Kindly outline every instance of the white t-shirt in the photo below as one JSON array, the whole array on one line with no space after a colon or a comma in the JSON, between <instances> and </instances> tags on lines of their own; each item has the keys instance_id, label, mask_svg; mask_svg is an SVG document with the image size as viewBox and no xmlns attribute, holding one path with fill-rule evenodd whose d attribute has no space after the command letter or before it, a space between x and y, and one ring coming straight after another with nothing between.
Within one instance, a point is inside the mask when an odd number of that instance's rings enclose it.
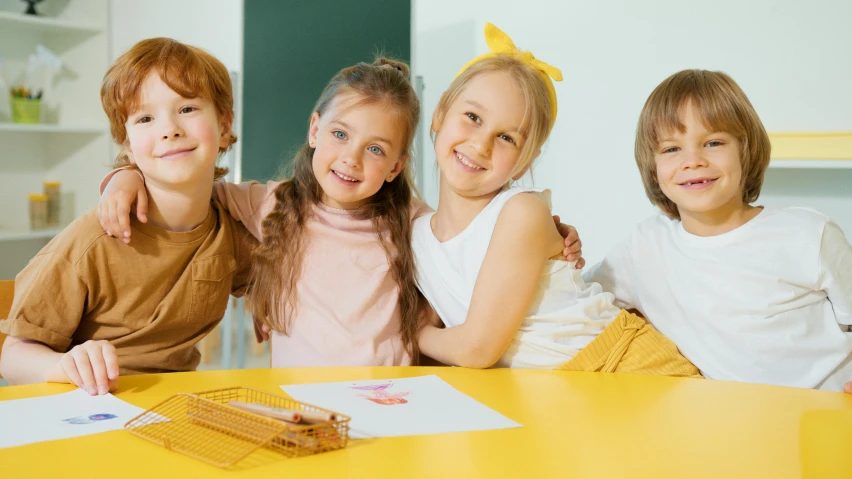
<instances>
[{"instance_id":1,"label":"white t-shirt","mask_svg":"<svg viewBox=\"0 0 852 479\"><path fill-rule=\"evenodd\" d=\"M823 214L805 208L765 209L753 219L737 229L717 236L699 237L685 231L680 221L659 215L640 223L630 237L584 275L587 280L597 282L616 295L616 306L639 309L657 329L675 342L682 353L708 378L842 391L844 382L852 379L852 333L848 332L852 319L852 248L839 227Z\"/></svg>"},{"instance_id":2,"label":"white t-shirt","mask_svg":"<svg viewBox=\"0 0 852 479\"><path fill-rule=\"evenodd\" d=\"M553 369L567 362L594 339L621 311L613 305L614 295L602 291L600 285L584 281L580 270L575 269L573 263L549 260L544 268L536 294L527 314L511 344L495 366ZM412 241L416 262L418 286L447 327L457 326L465 322L471 302L475 283L484 260L500 212L508 200L516 194L527 192L541 193L542 190L532 190L512 187L500 192L459 235L443 243L437 240L431 228L431 213L414 220Z\"/></svg>"}]
</instances>

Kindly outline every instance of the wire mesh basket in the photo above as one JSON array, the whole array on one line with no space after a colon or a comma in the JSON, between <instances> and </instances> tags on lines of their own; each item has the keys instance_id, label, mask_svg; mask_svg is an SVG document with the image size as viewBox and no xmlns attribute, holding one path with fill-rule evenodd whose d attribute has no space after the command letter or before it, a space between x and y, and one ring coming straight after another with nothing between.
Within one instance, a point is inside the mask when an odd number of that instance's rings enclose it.
<instances>
[{"instance_id":1,"label":"wire mesh basket","mask_svg":"<svg viewBox=\"0 0 852 479\"><path fill-rule=\"evenodd\" d=\"M174 395L124 424L126 429L136 435L173 450L220 467L230 467L263 446L291 458L344 448L348 444L350 417L250 387L234 387L191 394L185 393ZM227 405L233 401L299 411L305 414L318 413L327 416L329 420L308 424L294 424Z\"/></svg>"}]
</instances>

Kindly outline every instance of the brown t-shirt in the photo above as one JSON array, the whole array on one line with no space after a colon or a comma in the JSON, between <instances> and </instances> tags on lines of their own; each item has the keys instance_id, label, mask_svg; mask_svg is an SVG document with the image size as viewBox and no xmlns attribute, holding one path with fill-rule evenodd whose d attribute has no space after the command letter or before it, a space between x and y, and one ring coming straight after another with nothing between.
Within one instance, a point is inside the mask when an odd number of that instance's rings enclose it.
<instances>
[{"instance_id":1,"label":"brown t-shirt","mask_svg":"<svg viewBox=\"0 0 852 479\"><path fill-rule=\"evenodd\" d=\"M0 332L41 342L58 352L64 352L88 340L109 340L117 350L121 374L146 373L194 370L201 359L195 346L223 317L230 294L240 295L244 292L249 272L249 249L253 240L242 226L234 221L218 202L213 199L207 218L196 228L187 232L171 232L131 219L132 240L129 245L106 235L99 224L94 209L77 219L44 247L16 277L14 301L8 319L0 320Z\"/></svg>"}]
</instances>

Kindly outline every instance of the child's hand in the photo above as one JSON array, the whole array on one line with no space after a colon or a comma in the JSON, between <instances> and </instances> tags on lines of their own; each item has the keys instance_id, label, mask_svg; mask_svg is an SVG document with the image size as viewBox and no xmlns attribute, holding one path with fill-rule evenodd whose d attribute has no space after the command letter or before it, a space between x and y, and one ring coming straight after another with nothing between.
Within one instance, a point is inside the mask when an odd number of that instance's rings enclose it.
<instances>
[{"instance_id":1,"label":"child's hand","mask_svg":"<svg viewBox=\"0 0 852 479\"><path fill-rule=\"evenodd\" d=\"M261 343L269 340L269 333L271 332L271 328L264 322L255 317L253 319L253 324L257 343Z\"/></svg>"},{"instance_id":2,"label":"child's hand","mask_svg":"<svg viewBox=\"0 0 852 479\"><path fill-rule=\"evenodd\" d=\"M123 170L115 173L109 181L98 204L98 217L101 225L108 235L120 238L127 244L130 240L130 209L134 202L136 203L136 218L143 223L147 222L147 215L148 200L143 181L137 172L129 170Z\"/></svg>"},{"instance_id":3,"label":"child's hand","mask_svg":"<svg viewBox=\"0 0 852 479\"><path fill-rule=\"evenodd\" d=\"M564 239L564 243L565 247L562 253L566 261L575 261L577 262L575 266L576 269L581 269L585 266L585 261L582 257L582 253L581 249L582 245L578 234L576 230L573 226L562 224L558 215L554 215L553 218L559 232Z\"/></svg>"},{"instance_id":4,"label":"child's hand","mask_svg":"<svg viewBox=\"0 0 852 479\"><path fill-rule=\"evenodd\" d=\"M847 382L844 387L844 392L852 394L852 381L848 382Z\"/></svg>"},{"instance_id":5,"label":"child's hand","mask_svg":"<svg viewBox=\"0 0 852 479\"><path fill-rule=\"evenodd\" d=\"M90 340L75 347L60 357L57 364L66 380L85 390L91 395L102 395L116 388L119 374L119 369L116 350L114 346L105 340Z\"/></svg>"}]
</instances>

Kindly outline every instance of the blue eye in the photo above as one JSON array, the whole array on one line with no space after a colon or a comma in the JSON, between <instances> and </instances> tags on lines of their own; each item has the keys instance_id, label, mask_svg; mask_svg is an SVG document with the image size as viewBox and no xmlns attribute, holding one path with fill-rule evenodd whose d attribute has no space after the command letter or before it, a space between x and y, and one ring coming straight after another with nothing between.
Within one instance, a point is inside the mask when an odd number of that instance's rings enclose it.
<instances>
[{"instance_id":1,"label":"blue eye","mask_svg":"<svg viewBox=\"0 0 852 479\"><path fill-rule=\"evenodd\" d=\"M372 146L368 148L368 152L369 151L377 155L382 155L385 153L384 152L380 147L376 146Z\"/></svg>"},{"instance_id":2,"label":"blue eye","mask_svg":"<svg viewBox=\"0 0 852 479\"><path fill-rule=\"evenodd\" d=\"M707 143L707 146L713 147L718 146L722 146L724 143L722 141L718 140L712 140Z\"/></svg>"},{"instance_id":3,"label":"blue eye","mask_svg":"<svg viewBox=\"0 0 852 479\"><path fill-rule=\"evenodd\" d=\"M679 150L679 148L677 147L671 147L663 149L662 153L669 153L674 152Z\"/></svg>"},{"instance_id":4,"label":"blue eye","mask_svg":"<svg viewBox=\"0 0 852 479\"><path fill-rule=\"evenodd\" d=\"M331 133L336 137L336 138L341 140L345 140L347 139L347 135L343 132L339 130L336 130Z\"/></svg>"}]
</instances>

